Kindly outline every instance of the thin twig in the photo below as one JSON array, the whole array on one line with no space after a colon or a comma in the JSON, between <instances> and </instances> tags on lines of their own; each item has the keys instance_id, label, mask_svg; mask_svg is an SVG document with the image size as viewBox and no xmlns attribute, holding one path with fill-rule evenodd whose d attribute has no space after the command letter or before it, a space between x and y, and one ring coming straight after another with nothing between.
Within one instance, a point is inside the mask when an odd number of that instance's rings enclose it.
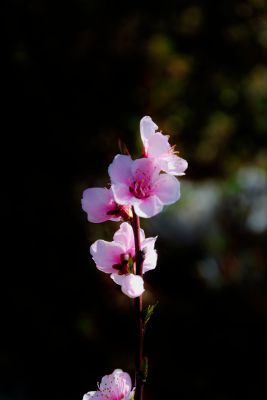
<instances>
[{"instance_id":1,"label":"thin twig","mask_svg":"<svg viewBox=\"0 0 267 400\"><path fill-rule=\"evenodd\" d=\"M143 400L143 387L144 383L143 362L143 356L144 334L143 310L142 299L142 295L134 299L136 319L136 329L137 327L136 335L137 337L136 341L135 382L135 400ZM143 276L143 257L141 249L140 240L140 220L135 212L133 207L132 209L133 216L132 225L134 235L135 245L135 261L136 275Z\"/></svg>"}]
</instances>

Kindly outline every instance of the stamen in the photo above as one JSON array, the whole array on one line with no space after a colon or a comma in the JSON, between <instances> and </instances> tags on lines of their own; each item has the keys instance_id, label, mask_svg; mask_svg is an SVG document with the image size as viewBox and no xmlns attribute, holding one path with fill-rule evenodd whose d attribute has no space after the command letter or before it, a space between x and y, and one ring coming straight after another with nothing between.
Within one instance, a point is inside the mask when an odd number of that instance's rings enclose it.
<instances>
[{"instance_id":1,"label":"stamen","mask_svg":"<svg viewBox=\"0 0 267 400\"><path fill-rule=\"evenodd\" d=\"M135 197L139 199L143 199L149 197L151 192L151 187L149 183L150 182L145 173L141 171L138 172L141 174L142 174L142 176L140 180L136 180L134 181L129 185L129 189L130 193L134 195Z\"/></svg>"}]
</instances>

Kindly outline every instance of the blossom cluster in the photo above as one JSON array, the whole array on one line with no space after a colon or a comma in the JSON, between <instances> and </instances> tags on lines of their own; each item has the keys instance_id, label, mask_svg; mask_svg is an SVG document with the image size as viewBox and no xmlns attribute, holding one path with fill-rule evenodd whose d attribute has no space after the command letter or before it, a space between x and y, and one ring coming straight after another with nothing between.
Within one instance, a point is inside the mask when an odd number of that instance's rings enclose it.
<instances>
[{"instance_id":1,"label":"blossom cluster","mask_svg":"<svg viewBox=\"0 0 267 400\"><path fill-rule=\"evenodd\" d=\"M109 274L112 280L121 287L122 292L130 298L140 297L144 291L143 273L155 269L157 262L157 253L155 249L156 237L146 238L144 232L139 225L139 217L148 218L160 213L164 206L175 203L180 198L180 185L175 176L182 176L187 167L187 162L183 159L178 157L174 149L169 143L169 137L158 131L158 127L148 115L140 120L140 132L143 145L142 156L134 161L130 155L117 154L108 168L110 183L110 188L90 188L83 191L82 208L86 212L89 222L100 223L108 220L121 222L119 229L115 233L112 241L98 240L91 245L90 252L97 268L104 273ZM134 400L135 393L140 400L140 383L136 382L136 388L132 388L132 383L129 374L117 368L112 374L103 377L97 391L90 391L84 395L83 400ZM135 372L140 373L140 367L139 363ZM139 350L142 357L142 345Z\"/></svg>"},{"instance_id":2,"label":"blossom cluster","mask_svg":"<svg viewBox=\"0 0 267 400\"><path fill-rule=\"evenodd\" d=\"M99 270L110 275L111 279L121 287L122 292L131 298L139 297L144 291L143 277L136 274L135 265L136 258L133 228L130 223L134 212L139 217L148 218L160 213L165 205L174 204L180 197L180 185L175 176L182 176L187 167L187 162L176 154L175 149L169 143L169 136L165 135L158 131L158 127L148 115L140 120L140 132L143 145L142 157L133 160L130 155L117 154L108 168L108 172L110 179L110 188L88 188L83 192L82 207L87 214L88 222L99 223L110 220L123 222L113 237L113 241L98 240L90 246L90 252ZM156 237L145 238L144 230L140 229L139 233L141 250L143 254L143 273L155 268L157 263L157 254L155 248Z\"/></svg>"}]
</instances>

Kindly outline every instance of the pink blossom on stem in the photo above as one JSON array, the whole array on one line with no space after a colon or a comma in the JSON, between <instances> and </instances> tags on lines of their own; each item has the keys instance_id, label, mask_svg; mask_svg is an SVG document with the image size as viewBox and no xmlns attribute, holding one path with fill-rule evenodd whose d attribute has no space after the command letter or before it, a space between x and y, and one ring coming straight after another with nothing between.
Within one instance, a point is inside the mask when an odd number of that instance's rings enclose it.
<instances>
[{"instance_id":1,"label":"pink blossom on stem","mask_svg":"<svg viewBox=\"0 0 267 400\"><path fill-rule=\"evenodd\" d=\"M132 389L132 384L131 379L128 373L124 372L120 369L115 369L112 374L106 375L103 377L99 386L99 390L95 391L91 391L87 393L83 396L83 400L129 400L133 399L134 393L134 389Z\"/></svg>"},{"instance_id":2,"label":"pink blossom on stem","mask_svg":"<svg viewBox=\"0 0 267 400\"><path fill-rule=\"evenodd\" d=\"M109 242L102 240L98 240L91 245L90 252L97 267L100 271L111 274L111 279L116 283L120 285L122 292L131 298L139 297L144 291L144 286L143 278L135 274L135 247L133 230L130 224L125 222L120 225L119 230L114 234L113 241ZM155 268L157 263L157 254L154 245L157 237L145 238L144 230L140 229L140 233L141 249L144 253L143 272L144 273Z\"/></svg>"},{"instance_id":3,"label":"pink blossom on stem","mask_svg":"<svg viewBox=\"0 0 267 400\"><path fill-rule=\"evenodd\" d=\"M180 184L174 176L167 174L160 174L160 167L154 158L146 158L138 159L133 161L130 156L120 155L116 155L108 170L111 180L114 197L117 203L123 205L132 205L137 215L146 218L151 217L162 211L164 205L173 204L180 198Z\"/></svg>"},{"instance_id":4,"label":"pink blossom on stem","mask_svg":"<svg viewBox=\"0 0 267 400\"><path fill-rule=\"evenodd\" d=\"M88 221L95 223L100 223L108 220L115 221L126 220L131 217L131 211L130 207L120 205L116 203L111 189L103 188L90 188L83 191L82 204L82 208L87 214Z\"/></svg>"},{"instance_id":5,"label":"pink blossom on stem","mask_svg":"<svg viewBox=\"0 0 267 400\"><path fill-rule=\"evenodd\" d=\"M183 172L187 169L188 165L187 161L182 158L177 156L173 147L169 143L169 136L164 135L160 132L157 132L158 127L152 120L150 116L146 116L141 119L140 124L140 129L141 137L144 147L144 156L150 158L154 158L157 162L161 170L169 174L174 175L180 176L186 174Z\"/></svg>"}]
</instances>

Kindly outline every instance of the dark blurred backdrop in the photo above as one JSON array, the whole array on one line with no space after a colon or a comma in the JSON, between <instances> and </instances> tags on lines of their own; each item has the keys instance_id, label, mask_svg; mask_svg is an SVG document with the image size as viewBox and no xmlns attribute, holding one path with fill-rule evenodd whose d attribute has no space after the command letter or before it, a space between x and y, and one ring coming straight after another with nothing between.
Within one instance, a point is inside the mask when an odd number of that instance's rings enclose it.
<instances>
[{"instance_id":1,"label":"dark blurred backdrop","mask_svg":"<svg viewBox=\"0 0 267 400\"><path fill-rule=\"evenodd\" d=\"M141 222L148 235L159 235L157 244L159 259L157 270L146 275L145 304L160 302L147 330L146 351L150 361L145 400L174 398L184 400L205 398L213 400L266 399L267 315L266 235L267 229L267 6L264 0L188 1L150 2L110 2L102 0L36 1L11 0L3 2L2 22L5 44L2 48L2 136L2 215L4 243L2 257L0 376L0 400L80 400L86 391L95 389L97 380L118 367L133 373L133 334L132 305L108 277L97 271L89 255L89 245L99 237L110 241L118 224L108 222L101 225L89 224L80 206L82 191L89 186L104 186L108 181L107 168L118 150L118 138L124 141L135 157L140 150L139 123L141 116L150 115L189 163L187 175L181 179L182 199L158 216Z\"/></svg>"}]
</instances>

